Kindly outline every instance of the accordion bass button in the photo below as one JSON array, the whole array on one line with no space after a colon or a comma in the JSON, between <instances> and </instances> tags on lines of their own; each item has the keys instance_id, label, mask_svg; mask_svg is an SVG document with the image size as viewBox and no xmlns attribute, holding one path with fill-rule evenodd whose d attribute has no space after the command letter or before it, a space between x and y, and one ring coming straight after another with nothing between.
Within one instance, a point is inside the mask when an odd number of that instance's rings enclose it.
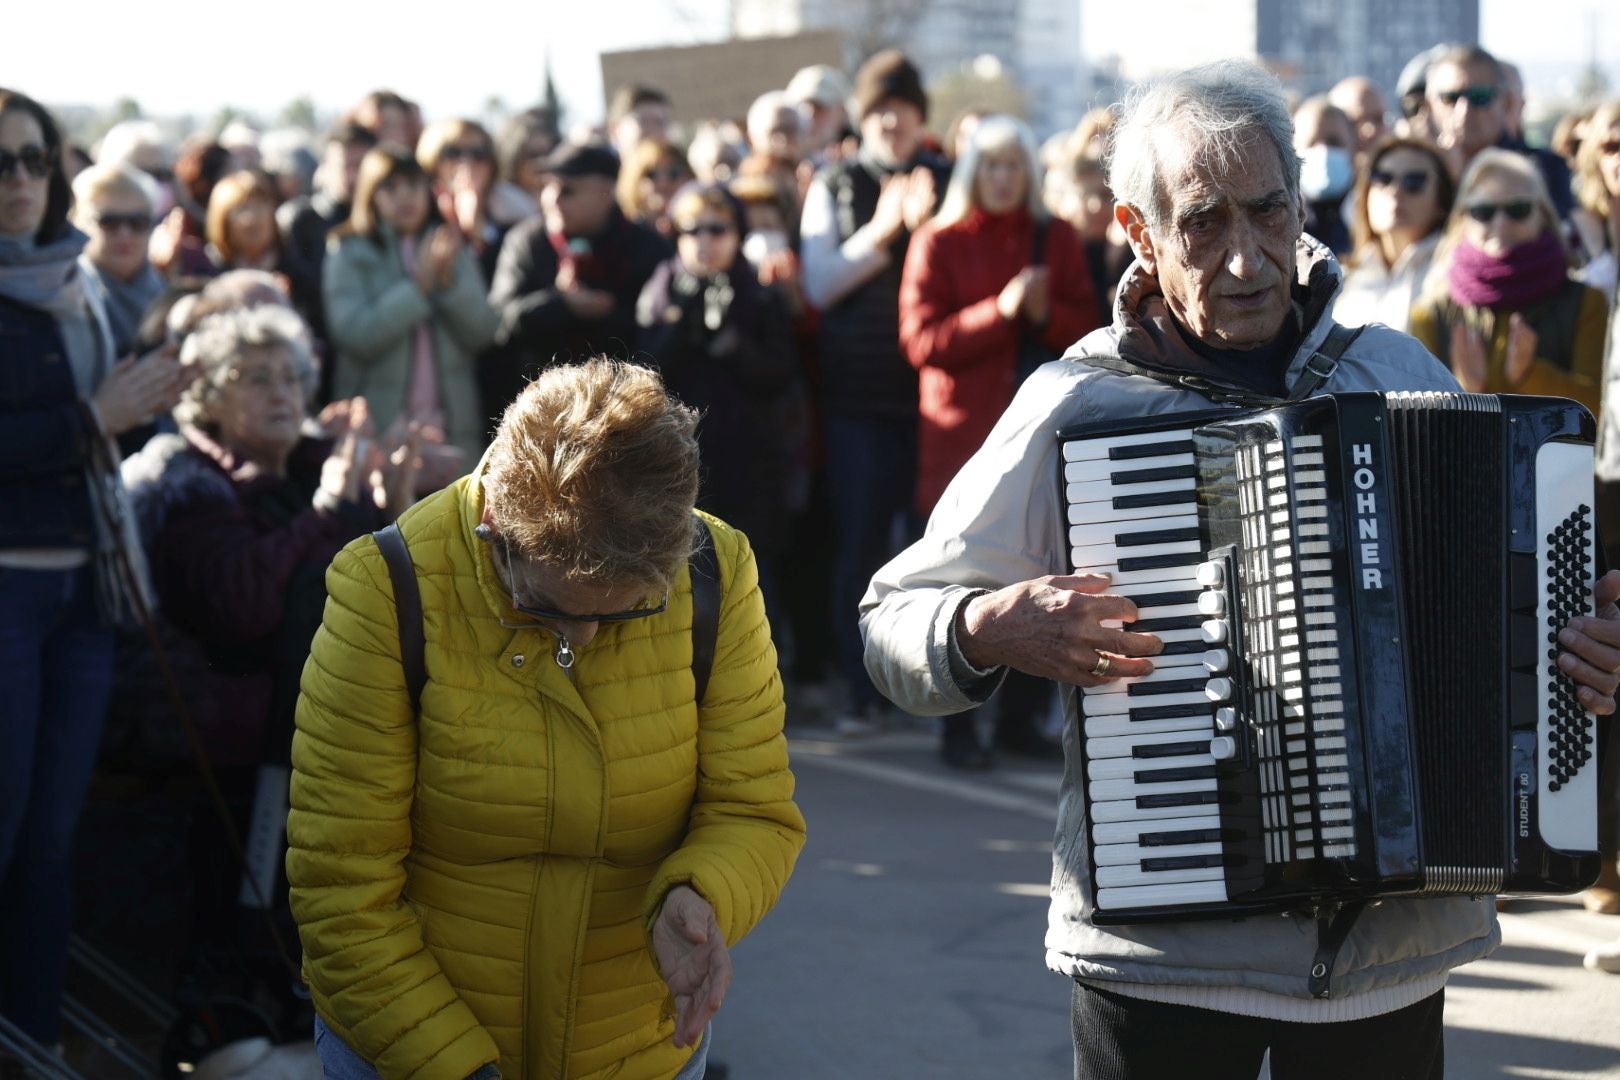
<instances>
[{"instance_id":1,"label":"accordion bass button","mask_svg":"<svg viewBox=\"0 0 1620 1080\"><path fill-rule=\"evenodd\" d=\"M1215 726L1218 731L1225 732L1232 732L1236 730L1238 725L1236 710L1229 706L1222 706L1215 711Z\"/></svg>"},{"instance_id":2,"label":"accordion bass button","mask_svg":"<svg viewBox=\"0 0 1620 1080\"><path fill-rule=\"evenodd\" d=\"M1212 701L1225 701L1230 699L1232 692L1231 680L1223 677L1211 678L1206 684L1205 692L1208 699Z\"/></svg>"},{"instance_id":3,"label":"accordion bass button","mask_svg":"<svg viewBox=\"0 0 1620 1080\"><path fill-rule=\"evenodd\" d=\"M1221 673L1227 671L1229 664L1229 653L1225 650L1208 650L1203 653L1202 662L1206 669L1213 673Z\"/></svg>"},{"instance_id":4,"label":"accordion bass button","mask_svg":"<svg viewBox=\"0 0 1620 1080\"><path fill-rule=\"evenodd\" d=\"M1198 595L1197 606L1202 615L1218 617L1226 614L1225 596L1217 592L1205 592Z\"/></svg>"},{"instance_id":5,"label":"accordion bass button","mask_svg":"<svg viewBox=\"0 0 1620 1080\"><path fill-rule=\"evenodd\" d=\"M1226 621L1219 619L1205 620L1201 625L1202 636L1205 643L1212 644L1218 644L1226 642L1229 636L1229 628Z\"/></svg>"},{"instance_id":6,"label":"accordion bass button","mask_svg":"<svg viewBox=\"0 0 1620 1080\"><path fill-rule=\"evenodd\" d=\"M1228 736L1218 736L1211 740L1209 749L1212 757L1217 761L1230 760L1236 757L1237 748L1235 739Z\"/></svg>"},{"instance_id":7,"label":"accordion bass button","mask_svg":"<svg viewBox=\"0 0 1620 1080\"><path fill-rule=\"evenodd\" d=\"M1208 588L1219 588L1224 584L1225 572L1224 565L1218 561L1210 561L1200 565L1196 573L1196 579L1199 585Z\"/></svg>"}]
</instances>

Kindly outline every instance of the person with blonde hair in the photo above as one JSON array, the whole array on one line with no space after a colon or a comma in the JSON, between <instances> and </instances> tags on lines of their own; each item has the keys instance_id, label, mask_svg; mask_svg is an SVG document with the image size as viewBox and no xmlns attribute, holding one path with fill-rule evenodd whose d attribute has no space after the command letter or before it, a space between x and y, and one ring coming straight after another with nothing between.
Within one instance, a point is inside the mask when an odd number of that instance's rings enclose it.
<instances>
[{"instance_id":1,"label":"person with blonde hair","mask_svg":"<svg viewBox=\"0 0 1620 1080\"><path fill-rule=\"evenodd\" d=\"M1583 283L1612 296L1620 279L1620 97L1600 104L1585 121L1575 161L1575 191L1579 205L1570 217L1573 231L1579 243L1579 255L1584 264L1576 275Z\"/></svg>"},{"instance_id":2,"label":"person with blonde hair","mask_svg":"<svg viewBox=\"0 0 1620 1080\"><path fill-rule=\"evenodd\" d=\"M79 262L87 286L96 291L105 310L116 354L123 357L133 348L144 313L163 289L163 280L150 263L146 249L156 218L156 186L147 176L128 164L92 165L74 178L74 224L90 238Z\"/></svg>"},{"instance_id":3,"label":"person with blonde hair","mask_svg":"<svg viewBox=\"0 0 1620 1080\"><path fill-rule=\"evenodd\" d=\"M497 177L495 143L488 130L474 120L457 118L435 121L425 128L416 147L416 158L432 182L434 200L441 219L458 229L480 268L486 289L492 277L505 231L490 215L490 194Z\"/></svg>"},{"instance_id":4,"label":"person with blonde hair","mask_svg":"<svg viewBox=\"0 0 1620 1080\"><path fill-rule=\"evenodd\" d=\"M671 202L675 193L693 178L692 170L680 149L667 142L644 140L637 144L624 162L617 183L617 198L621 210L630 221L655 230L667 239L672 239L674 234L670 214Z\"/></svg>"},{"instance_id":5,"label":"person with blonde hair","mask_svg":"<svg viewBox=\"0 0 1620 1080\"><path fill-rule=\"evenodd\" d=\"M326 575L330 600L305 669L294 743L288 874L315 1009L317 1046L328 1076L698 1078L705 1072L709 1021L722 1005L732 973L729 951L775 904L805 839L783 733L783 692L748 539L718 519L693 513L700 478L695 412L670 396L652 370L598 358L545 370L508 409L478 470L403 514L395 536L363 537L340 552Z\"/></svg>"},{"instance_id":6,"label":"person with blonde hair","mask_svg":"<svg viewBox=\"0 0 1620 1080\"><path fill-rule=\"evenodd\" d=\"M1481 150L1463 176L1426 294L1413 308L1410 332L1451 369L1465 390L1470 392L1544 394L1571 397L1598 413L1608 304L1604 295L1573 280L1555 206L1534 163L1510 150Z\"/></svg>"}]
</instances>

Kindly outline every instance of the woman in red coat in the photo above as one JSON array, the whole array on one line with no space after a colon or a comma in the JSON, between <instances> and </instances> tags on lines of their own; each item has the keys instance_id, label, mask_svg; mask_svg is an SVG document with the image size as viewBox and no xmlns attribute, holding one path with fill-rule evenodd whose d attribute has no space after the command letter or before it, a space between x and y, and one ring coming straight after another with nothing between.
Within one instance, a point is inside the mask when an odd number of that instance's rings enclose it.
<instances>
[{"instance_id":1,"label":"woman in red coat","mask_svg":"<svg viewBox=\"0 0 1620 1080\"><path fill-rule=\"evenodd\" d=\"M900 342L906 356L919 373L920 423L916 509L926 517L955 473L975 451L1009 403L1032 357L1055 358L1098 323L1093 289L1082 242L1068 224L1047 214L1040 201L1041 183L1033 136L1025 124L1006 115L983 119L959 159L938 215L909 245L900 297Z\"/></svg>"},{"instance_id":2,"label":"woman in red coat","mask_svg":"<svg viewBox=\"0 0 1620 1080\"><path fill-rule=\"evenodd\" d=\"M1025 124L1004 115L982 120L958 160L939 213L908 247L900 295L900 342L905 355L918 370L920 413L916 505L920 514L929 514L958 470L978 448L1012 398L1020 380L1035 364L1056 357L1099 323L1083 241L1065 221L1048 216L1040 201L1041 181L1033 136ZM1046 685L1032 681L1003 688L997 738L1004 747L1053 757L1061 752L1038 732L1035 721L1048 694ZM948 765L979 770L991 764L990 752L979 743L971 712L945 718L941 750Z\"/></svg>"}]
</instances>

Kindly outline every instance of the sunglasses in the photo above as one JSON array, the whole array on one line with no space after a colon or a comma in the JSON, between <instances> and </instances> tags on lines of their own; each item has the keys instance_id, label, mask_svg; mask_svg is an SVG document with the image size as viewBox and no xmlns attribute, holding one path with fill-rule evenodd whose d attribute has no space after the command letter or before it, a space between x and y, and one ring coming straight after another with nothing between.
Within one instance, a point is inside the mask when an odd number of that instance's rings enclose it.
<instances>
[{"instance_id":1,"label":"sunglasses","mask_svg":"<svg viewBox=\"0 0 1620 1080\"><path fill-rule=\"evenodd\" d=\"M1509 219L1519 222L1527 220L1536 210L1536 202L1530 199L1513 199L1501 204L1485 202L1470 203L1466 208L1466 212L1474 221L1487 225L1491 223L1499 212L1504 213Z\"/></svg>"},{"instance_id":2,"label":"sunglasses","mask_svg":"<svg viewBox=\"0 0 1620 1080\"><path fill-rule=\"evenodd\" d=\"M36 144L29 144L16 152L0 149L0 180L14 176L19 166L33 179L44 179L49 176L55 159L55 155L43 147Z\"/></svg>"},{"instance_id":3,"label":"sunglasses","mask_svg":"<svg viewBox=\"0 0 1620 1080\"><path fill-rule=\"evenodd\" d=\"M1441 102L1449 107L1454 106L1461 100L1466 100L1471 107L1482 107L1490 105L1500 93L1499 87L1491 85L1477 85L1467 87L1461 90L1439 92L1437 95Z\"/></svg>"},{"instance_id":4,"label":"sunglasses","mask_svg":"<svg viewBox=\"0 0 1620 1080\"><path fill-rule=\"evenodd\" d=\"M1418 194L1425 190L1429 183L1431 175L1428 171L1418 170L1397 173L1380 169L1374 169L1370 176L1372 187L1389 187L1398 185L1401 190L1409 194Z\"/></svg>"},{"instance_id":5,"label":"sunglasses","mask_svg":"<svg viewBox=\"0 0 1620 1080\"><path fill-rule=\"evenodd\" d=\"M466 147L450 145L443 148L440 154L441 160L453 162L465 160L475 162L482 162L490 160L492 154L484 147Z\"/></svg>"},{"instance_id":6,"label":"sunglasses","mask_svg":"<svg viewBox=\"0 0 1620 1080\"><path fill-rule=\"evenodd\" d=\"M679 229L679 234L683 236L706 236L712 238L720 238L732 232L731 226L720 223L701 223Z\"/></svg>"},{"instance_id":7,"label":"sunglasses","mask_svg":"<svg viewBox=\"0 0 1620 1080\"><path fill-rule=\"evenodd\" d=\"M122 230L137 234L149 232L153 223L150 215L139 213L99 213L94 216L95 223L102 231L110 233Z\"/></svg>"},{"instance_id":8,"label":"sunglasses","mask_svg":"<svg viewBox=\"0 0 1620 1080\"><path fill-rule=\"evenodd\" d=\"M648 617L662 613L667 609L668 595L664 595L656 605L639 607L614 613L588 614L567 613L557 609L519 603L514 584L511 596L512 605L517 612L538 620L569 623L620 623ZM517 582L510 546L494 536L491 541L499 544L505 558L508 582Z\"/></svg>"}]
</instances>

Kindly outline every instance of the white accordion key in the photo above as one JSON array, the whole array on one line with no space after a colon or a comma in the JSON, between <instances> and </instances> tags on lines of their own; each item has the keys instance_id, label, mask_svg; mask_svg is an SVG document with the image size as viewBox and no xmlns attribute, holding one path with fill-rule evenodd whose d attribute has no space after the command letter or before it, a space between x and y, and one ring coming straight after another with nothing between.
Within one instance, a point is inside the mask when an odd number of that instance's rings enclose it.
<instances>
[{"instance_id":1,"label":"white accordion key","mask_svg":"<svg viewBox=\"0 0 1620 1080\"><path fill-rule=\"evenodd\" d=\"M1229 706L1222 706L1215 711L1215 729L1222 732L1232 732L1237 730L1238 724L1236 710Z\"/></svg>"},{"instance_id":2,"label":"white accordion key","mask_svg":"<svg viewBox=\"0 0 1620 1080\"><path fill-rule=\"evenodd\" d=\"M1208 650L1203 653L1202 663L1205 669L1212 673L1219 674L1228 670L1231 655L1225 650Z\"/></svg>"},{"instance_id":3,"label":"white accordion key","mask_svg":"<svg viewBox=\"0 0 1620 1080\"><path fill-rule=\"evenodd\" d=\"M1230 760L1236 758L1237 748L1235 739L1229 736L1218 736L1210 741L1209 748L1210 753L1217 761Z\"/></svg>"},{"instance_id":4,"label":"white accordion key","mask_svg":"<svg viewBox=\"0 0 1620 1080\"><path fill-rule=\"evenodd\" d=\"M1198 568L1197 573L1198 584L1206 588L1219 588L1224 585L1225 573L1224 565L1216 560L1201 564Z\"/></svg>"},{"instance_id":5,"label":"white accordion key","mask_svg":"<svg viewBox=\"0 0 1620 1080\"><path fill-rule=\"evenodd\" d=\"M1226 603L1224 594L1217 592L1204 592L1198 598L1197 605L1199 613L1208 616L1219 617L1226 615Z\"/></svg>"},{"instance_id":6,"label":"white accordion key","mask_svg":"<svg viewBox=\"0 0 1620 1080\"><path fill-rule=\"evenodd\" d=\"M1225 677L1217 677L1209 680L1205 688L1205 693L1210 701L1225 701L1231 698L1233 688L1231 680Z\"/></svg>"},{"instance_id":7,"label":"white accordion key","mask_svg":"<svg viewBox=\"0 0 1620 1080\"><path fill-rule=\"evenodd\" d=\"M1229 637L1229 627L1226 621L1218 619L1212 619L1204 622L1201 627L1203 639L1207 644L1218 644L1226 642Z\"/></svg>"}]
</instances>

